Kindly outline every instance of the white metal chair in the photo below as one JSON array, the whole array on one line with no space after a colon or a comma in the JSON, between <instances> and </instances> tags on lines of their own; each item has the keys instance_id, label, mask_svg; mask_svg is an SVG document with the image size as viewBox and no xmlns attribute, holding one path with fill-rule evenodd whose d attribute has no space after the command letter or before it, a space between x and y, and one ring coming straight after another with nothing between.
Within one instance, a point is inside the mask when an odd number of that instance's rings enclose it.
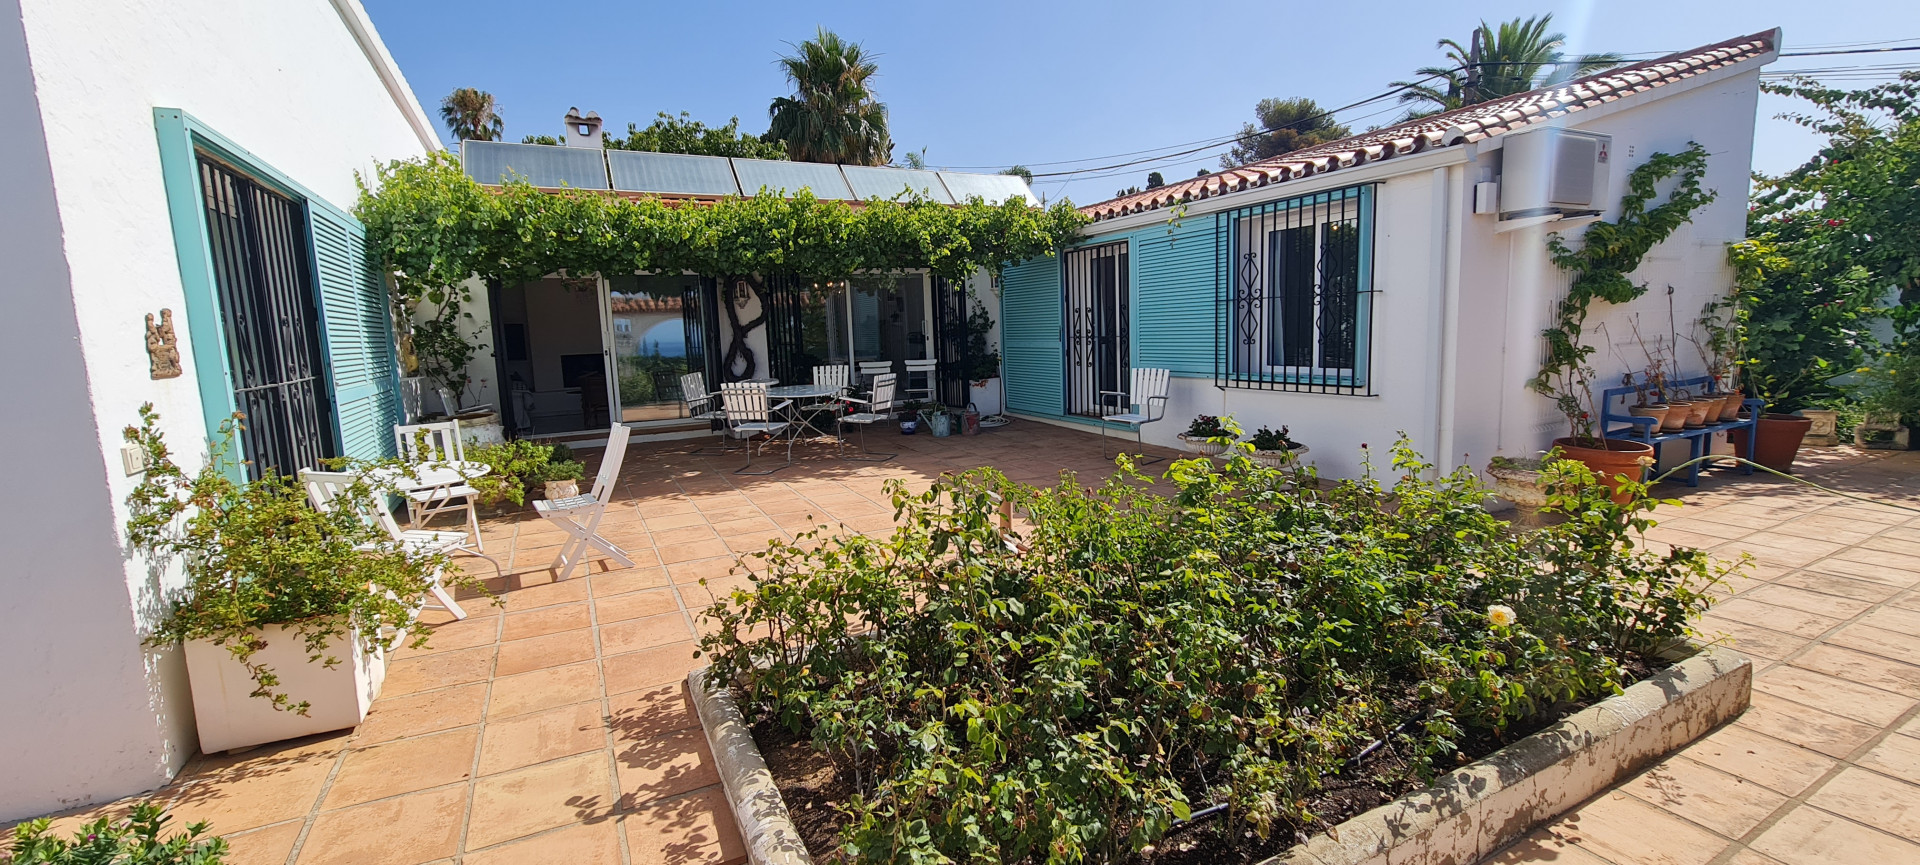
<instances>
[{"instance_id":1,"label":"white metal chair","mask_svg":"<svg viewBox=\"0 0 1920 865\"><path fill-rule=\"evenodd\" d=\"M874 454L867 450L864 438L866 427L875 423L884 423L892 419L897 381L895 374L889 373L877 376L870 399L864 400L847 396L846 401L864 406L862 411L845 414L836 418L836 433L839 440L839 451L842 459L880 462L894 458L898 453ZM844 448L844 425L849 423L859 425L861 440L857 456L846 456Z\"/></svg>"},{"instance_id":2,"label":"white metal chair","mask_svg":"<svg viewBox=\"0 0 1920 865\"><path fill-rule=\"evenodd\" d=\"M721 408L718 394L707 391L703 373L695 371L680 377L682 397L691 420L714 422L725 420L725 413ZM721 444L719 448L703 447L691 452L695 454L722 454L732 451L726 445L728 439L723 426L721 433Z\"/></svg>"},{"instance_id":3,"label":"white metal chair","mask_svg":"<svg viewBox=\"0 0 1920 865\"><path fill-rule=\"evenodd\" d=\"M632 567L634 563L621 548L597 533L611 499L631 430L623 424L614 424L592 489L589 493L555 500L536 500L533 505L540 516L558 526L569 536L551 566L559 571L558 580L566 580L586 558L590 547L599 549L622 567Z\"/></svg>"},{"instance_id":4,"label":"white metal chair","mask_svg":"<svg viewBox=\"0 0 1920 865\"><path fill-rule=\"evenodd\" d=\"M366 488L357 504L344 503L340 500L358 484L364 483L360 476L348 473L301 470L298 475L314 508L326 512L350 504L365 522L382 528L409 554L447 554L459 552L485 559L494 567L497 577L502 573L498 562L468 546L468 534L461 532L401 529L386 506L383 493ZM467 614L444 587L441 572L437 571L431 576L430 592L443 608L458 620L467 618ZM360 546L364 550L374 549L372 544Z\"/></svg>"},{"instance_id":5,"label":"white metal chair","mask_svg":"<svg viewBox=\"0 0 1920 865\"><path fill-rule=\"evenodd\" d=\"M402 459L413 464L464 462L464 448L457 419L438 423L394 426L397 450ZM477 548L483 551L477 514L478 491L467 482L404 492L408 503L410 528L419 529L428 521L444 511L464 509Z\"/></svg>"},{"instance_id":6,"label":"white metal chair","mask_svg":"<svg viewBox=\"0 0 1920 865\"><path fill-rule=\"evenodd\" d=\"M839 399L845 395L850 385L850 368L844 364L815 366L812 371L813 385L836 388L836 393L823 401L801 406L801 410L805 412L831 411L838 413L842 407Z\"/></svg>"},{"instance_id":7,"label":"white metal chair","mask_svg":"<svg viewBox=\"0 0 1920 865\"><path fill-rule=\"evenodd\" d=\"M721 384L721 395L728 436L748 439L756 435L764 434L775 440L794 426L791 422L776 419L776 414L785 410L793 404L789 401L783 401L777 405L772 404L767 384L755 382L736 382ZM768 475L786 466L762 471L752 471L754 447L749 443L747 449L748 462L743 468L736 470L735 474ZM787 466L792 464L793 436L787 435Z\"/></svg>"},{"instance_id":8,"label":"white metal chair","mask_svg":"<svg viewBox=\"0 0 1920 865\"><path fill-rule=\"evenodd\" d=\"M1118 396L1128 399L1127 412L1103 414L1102 421L1130 425L1136 433L1136 443L1143 443L1143 425L1164 419L1170 375L1169 369L1136 368L1131 371L1131 391L1100 391L1101 396ZM1105 444L1107 427L1104 422L1100 427L1103 440L1103 457L1109 457ZM1140 465L1161 461L1160 456L1140 460ZM1104 412L1106 403L1102 399L1101 404Z\"/></svg>"},{"instance_id":9,"label":"white metal chair","mask_svg":"<svg viewBox=\"0 0 1920 865\"><path fill-rule=\"evenodd\" d=\"M937 386L937 360L933 359L905 360L906 371L902 391L908 400L931 402L936 401Z\"/></svg>"},{"instance_id":10,"label":"white metal chair","mask_svg":"<svg viewBox=\"0 0 1920 865\"><path fill-rule=\"evenodd\" d=\"M861 385L870 389L875 378L879 376L893 372L893 361L883 360L881 361L861 361L857 364Z\"/></svg>"}]
</instances>

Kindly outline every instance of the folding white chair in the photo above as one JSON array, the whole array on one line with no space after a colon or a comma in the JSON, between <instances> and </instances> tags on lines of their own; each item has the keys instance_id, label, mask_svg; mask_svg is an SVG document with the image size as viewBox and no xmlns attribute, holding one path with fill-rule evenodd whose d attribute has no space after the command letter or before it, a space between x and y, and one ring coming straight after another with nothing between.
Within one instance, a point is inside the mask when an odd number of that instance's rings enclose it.
<instances>
[{"instance_id":1,"label":"folding white chair","mask_svg":"<svg viewBox=\"0 0 1920 865\"><path fill-rule=\"evenodd\" d=\"M837 413L842 407L838 400L847 393L850 381L850 368L845 365L823 365L814 367L812 371L813 385L836 388L836 392L822 401L801 406L801 410L805 412L831 411Z\"/></svg>"},{"instance_id":2,"label":"folding white chair","mask_svg":"<svg viewBox=\"0 0 1920 865\"><path fill-rule=\"evenodd\" d=\"M767 384L755 382L736 382L721 384L721 398L729 437L749 438L764 433L774 440L794 426L791 422L775 419L776 413L784 411L793 404L789 401L783 401L777 405L772 404ZM743 468L736 470L735 474L768 475L786 466L762 471L752 471L754 447L749 443L747 449L748 462ZM787 435L787 466L792 464L793 436Z\"/></svg>"},{"instance_id":3,"label":"folding white chair","mask_svg":"<svg viewBox=\"0 0 1920 865\"><path fill-rule=\"evenodd\" d=\"M461 439L457 420L438 423L394 426L398 453L403 460L416 465L434 463L456 463L464 461L464 445ZM403 492L408 504L410 528L418 529L443 511L464 509L477 548L483 551L477 514L478 491L468 483L458 483Z\"/></svg>"},{"instance_id":4,"label":"folding white chair","mask_svg":"<svg viewBox=\"0 0 1920 865\"><path fill-rule=\"evenodd\" d=\"M560 527L569 536L551 567L559 569L558 580L569 579L575 568L587 557L589 547L598 548L622 567L632 567L634 563L622 549L598 534L598 529L608 507L624 457L630 429L621 423L611 427L609 440L591 493L555 500L535 500L534 505L538 515Z\"/></svg>"},{"instance_id":5,"label":"folding white chair","mask_svg":"<svg viewBox=\"0 0 1920 865\"><path fill-rule=\"evenodd\" d=\"M382 527L406 554L447 554L459 552L485 559L494 567L497 577L502 573L498 562L469 546L467 533L424 530L402 530L386 506L383 494L377 490L363 488L363 500L355 504L340 501L357 484L364 484L363 478L355 474L301 470L298 477L308 492L309 500L318 511L331 512L342 506L352 506L364 522ZM442 584L442 572L437 571L432 575L429 591L442 607L458 620L467 618L467 614ZM366 543L359 549L372 550L374 546Z\"/></svg>"},{"instance_id":6,"label":"folding white chair","mask_svg":"<svg viewBox=\"0 0 1920 865\"><path fill-rule=\"evenodd\" d=\"M1170 374L1168 369L1136 368L1131 371L1131 391L1100 391L1101 396L1118 396L1128 400L1127 411L1103 415L1102 420L1131 426L1136 433L1136 443L1143 443L1143 425L1164 419ZM1103 457L1109 457L1105 444L1108 427L1104 422L1100 427L1103 440ZM1140 459L1140 465L1161 461L1160 457ZM1102 410L1105 411L1106 403L1102 400ZM1142 411L1131 411L1137 407Z\"/></svg>"},{"instance_id":7,"label":"folding white chair","mask_svg":"<svg viewBox=\"0 0 1920 865\"><path fill-rule=\"evenodd\" d=\"M908 400L931 402L936 401L937 381L937 360L933 359L905 360L906 375L902 391Z\"/></svg>"},{"instance_id":8,"label":"folding white chair","mask_svg":"<svg viewBox=\"0 0 1920 865\"><path fill-rule=\"evenodd\" d=\"M841 459L857 461L885 461L895 457L898 453L876 454L867 451L864 438L866 426L876 423L884 423L892 419L896 388L896 376L890 372L877 377L870 399L864 400L847 396L846 401L864 406L862 411L845 414L836 419L836 431ZM844 449L844 425L849 423L859 425L861 440L857 456L846 456Z\"/></svg>"},{"instance_id":9,"label":"folding white chair","mask_svg":"<svg viewBox=\"0 0 1920 865\"><path fill-rule=\"evenodd\" d=\"M680 377L682 396L690 419L711 422L725 420L725 414L719 404L719 396L706 390L703 373L695 371ZM704 447L691 452L695 454L722 454L732 451L726 445L728 439L723 426L720 433L721 443L719 448Z\"/></svg>"}]
</instances>

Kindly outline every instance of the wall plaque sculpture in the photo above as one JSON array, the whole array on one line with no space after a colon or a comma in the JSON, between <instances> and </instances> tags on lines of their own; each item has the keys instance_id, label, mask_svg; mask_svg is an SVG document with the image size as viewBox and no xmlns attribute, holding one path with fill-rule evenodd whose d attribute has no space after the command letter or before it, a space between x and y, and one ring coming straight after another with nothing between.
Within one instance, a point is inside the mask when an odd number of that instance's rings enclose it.
<instances>
[{"instance_id":1,"label":"wall plaque sculpture","mask_svg":"<svg viewBox=\"0 0 1920 865\"><path fill-rule=\"evenodd\" d=\"M146 334L147 348L150 358L150 377L155 380L175 378L183 373L170 309L162 308L157 325L153 314L146 314Z\"/></svg>"}]
</instances>

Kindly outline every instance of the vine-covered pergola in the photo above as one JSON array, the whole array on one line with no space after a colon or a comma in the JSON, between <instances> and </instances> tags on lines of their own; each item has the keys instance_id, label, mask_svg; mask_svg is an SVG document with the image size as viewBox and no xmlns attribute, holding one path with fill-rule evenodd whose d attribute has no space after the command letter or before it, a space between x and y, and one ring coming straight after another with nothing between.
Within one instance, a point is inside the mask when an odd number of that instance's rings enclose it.
<instances>
[{"instance_id":1,"label":"vine-covered pergola","mask_svg":"<svg viewBox=\"0 0 1920 865\"><path fill-rule=\"evenodd\" d=\"M994 205L977 199L955 206L919 199L850 202L817 199L807 192L705 201L678 201L597 191L540 189L521 181L486 187L464 173L455 154L438 153L377 168L371 184L363 177L356 211L402 305L459 301L470 278L508 284L554 275L581 277L643 273L690 273L760 292L769 276L796 277L818 281L847 279L857 274L924 270L957 285L980 269L995 273L1005 266L1052 253L1075 237L1087 219L1066 202L1042 209L1018 198ZM744 336L765 318L733 323L735 344L728 360L745 350Z\"/></svg>"}]
</instances>

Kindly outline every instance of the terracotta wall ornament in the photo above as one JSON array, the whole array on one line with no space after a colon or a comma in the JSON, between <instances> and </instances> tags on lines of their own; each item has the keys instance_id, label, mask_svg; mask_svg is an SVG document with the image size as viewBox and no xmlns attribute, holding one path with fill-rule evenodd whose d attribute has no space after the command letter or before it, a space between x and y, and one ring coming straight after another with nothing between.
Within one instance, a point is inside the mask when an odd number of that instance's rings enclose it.
<instances>
[{"instance_id":1,"label":"terracotta wall ornament","mask_svg":"<svg viewBox=\"0 0 1920 865\"><path fill-rule=\"evenodd\" d=\"M162 308L157 325L153 314L146 314L146 336L147 348L150 358L150 378L156 380L175 378L183 373L170 309Z\"/></svg>"}]
</instances>

